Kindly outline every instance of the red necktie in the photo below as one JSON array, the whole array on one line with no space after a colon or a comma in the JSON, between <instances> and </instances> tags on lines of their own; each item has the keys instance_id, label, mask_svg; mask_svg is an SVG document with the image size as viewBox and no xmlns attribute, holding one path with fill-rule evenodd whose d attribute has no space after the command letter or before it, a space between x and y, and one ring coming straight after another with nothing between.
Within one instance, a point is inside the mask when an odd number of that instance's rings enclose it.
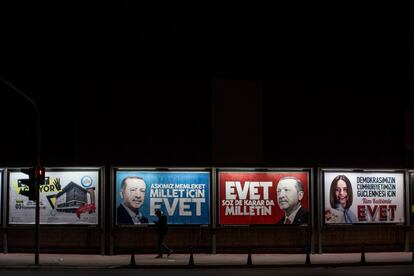
<instances>
[{"instance_id":1,"label":"red necktie","mask_svg":"<svg viewBox=\"0 0 414 276\"><path fill-rule=\"evenodd\" d=\"M285 223L286 224L291 224L292 223L290 219L288 218L286 218Z\"/></svg>"}]
</instances>

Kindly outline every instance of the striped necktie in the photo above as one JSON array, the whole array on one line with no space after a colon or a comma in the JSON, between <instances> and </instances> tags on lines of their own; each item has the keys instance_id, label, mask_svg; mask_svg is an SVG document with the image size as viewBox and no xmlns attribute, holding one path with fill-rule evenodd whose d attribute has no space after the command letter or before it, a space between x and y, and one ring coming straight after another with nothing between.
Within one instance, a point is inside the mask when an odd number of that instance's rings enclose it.
<instances>
[{"instance_id":1,"label":"striped necktie","mask_svg":"<svg viewBox=\"0 0 414 276\"><path fill-rule=\"evenodd\" d=\"M346 223L352 223L352 220L348 212L348 209L345 209L344 212L344 218Z\"/></svg>"}]
</instances>

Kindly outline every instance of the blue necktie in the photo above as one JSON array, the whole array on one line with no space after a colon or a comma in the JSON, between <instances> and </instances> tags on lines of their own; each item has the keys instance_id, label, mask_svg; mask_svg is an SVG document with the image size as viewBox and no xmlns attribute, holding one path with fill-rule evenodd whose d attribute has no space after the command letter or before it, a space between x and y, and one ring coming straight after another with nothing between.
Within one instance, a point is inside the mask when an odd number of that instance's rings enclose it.
<instances>
[{"instance_id":1,"label":"blue necktie","mask_svg":"<svg viewBox=\"0 0 414 276\"><path fill-rule=\"evenodd\" d=\"M348 209L346 209L344 210L344 214L345 222L348 223L352 223L352 221L350 215L348 213Z\"/></svg>"}]
</instances>

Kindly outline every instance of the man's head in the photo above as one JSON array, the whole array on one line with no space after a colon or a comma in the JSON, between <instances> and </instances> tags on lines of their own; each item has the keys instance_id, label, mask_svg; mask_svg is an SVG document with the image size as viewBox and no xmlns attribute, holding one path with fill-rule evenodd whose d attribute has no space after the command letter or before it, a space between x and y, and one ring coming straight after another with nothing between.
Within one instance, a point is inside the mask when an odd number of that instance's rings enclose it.
<instances>
[{"instance_id":1,"label":"man's head","mask_svg":"<svg viewBox=\"0 0 414 276\"><path fill-rule=\"evenodd\" d=\"M284 177L279 180L277 187L277 198L280 209L285 211L286 215L290 215L292 211L296 210L300 203L304 195L304 191L302 182L298 179L294 177Z\"/></svg>"},{"instance_id":2,"label":"man's head","mask_svg":"<svg viewBox=\"0 0 414 276\"><path fill-rule=\"evenodd\" d=\"M123 204L132 210L138 213L138 209L143 205L145 199L146 185L143 179L139 177L127 177L122 180L121 187L120 195L123 201Z\"/></svg>"},{"instance_id":3,"label":"man's head","mask_svg":"<svg viewBox=\"0 0 414 276\"><path fill-rule=\"evenodd\" d=\"M161 210L157 209L156 211L155 209L155 215L158 217L160 217L162 213Z\"/></svg>"}]
</instances>

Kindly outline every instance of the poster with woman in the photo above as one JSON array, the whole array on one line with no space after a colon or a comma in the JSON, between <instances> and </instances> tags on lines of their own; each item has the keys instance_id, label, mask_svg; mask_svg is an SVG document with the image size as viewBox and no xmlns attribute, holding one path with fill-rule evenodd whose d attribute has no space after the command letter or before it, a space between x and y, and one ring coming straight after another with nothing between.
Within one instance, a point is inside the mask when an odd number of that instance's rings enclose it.
<instances>
[{"instance_id":1,"label":"poster with woman","mask_svg":"<svg viewBox=\"0 0 414 276\"><path fill-rule=\"evenodd\" d=\"M324 199L324 220L325 224L347 224L362 223L366 224L373 223L405 223L405 218L404 201L405 195L404 172L348 172L343 172L339 171L323 171Z\"/></svg>"}]
</instances>

